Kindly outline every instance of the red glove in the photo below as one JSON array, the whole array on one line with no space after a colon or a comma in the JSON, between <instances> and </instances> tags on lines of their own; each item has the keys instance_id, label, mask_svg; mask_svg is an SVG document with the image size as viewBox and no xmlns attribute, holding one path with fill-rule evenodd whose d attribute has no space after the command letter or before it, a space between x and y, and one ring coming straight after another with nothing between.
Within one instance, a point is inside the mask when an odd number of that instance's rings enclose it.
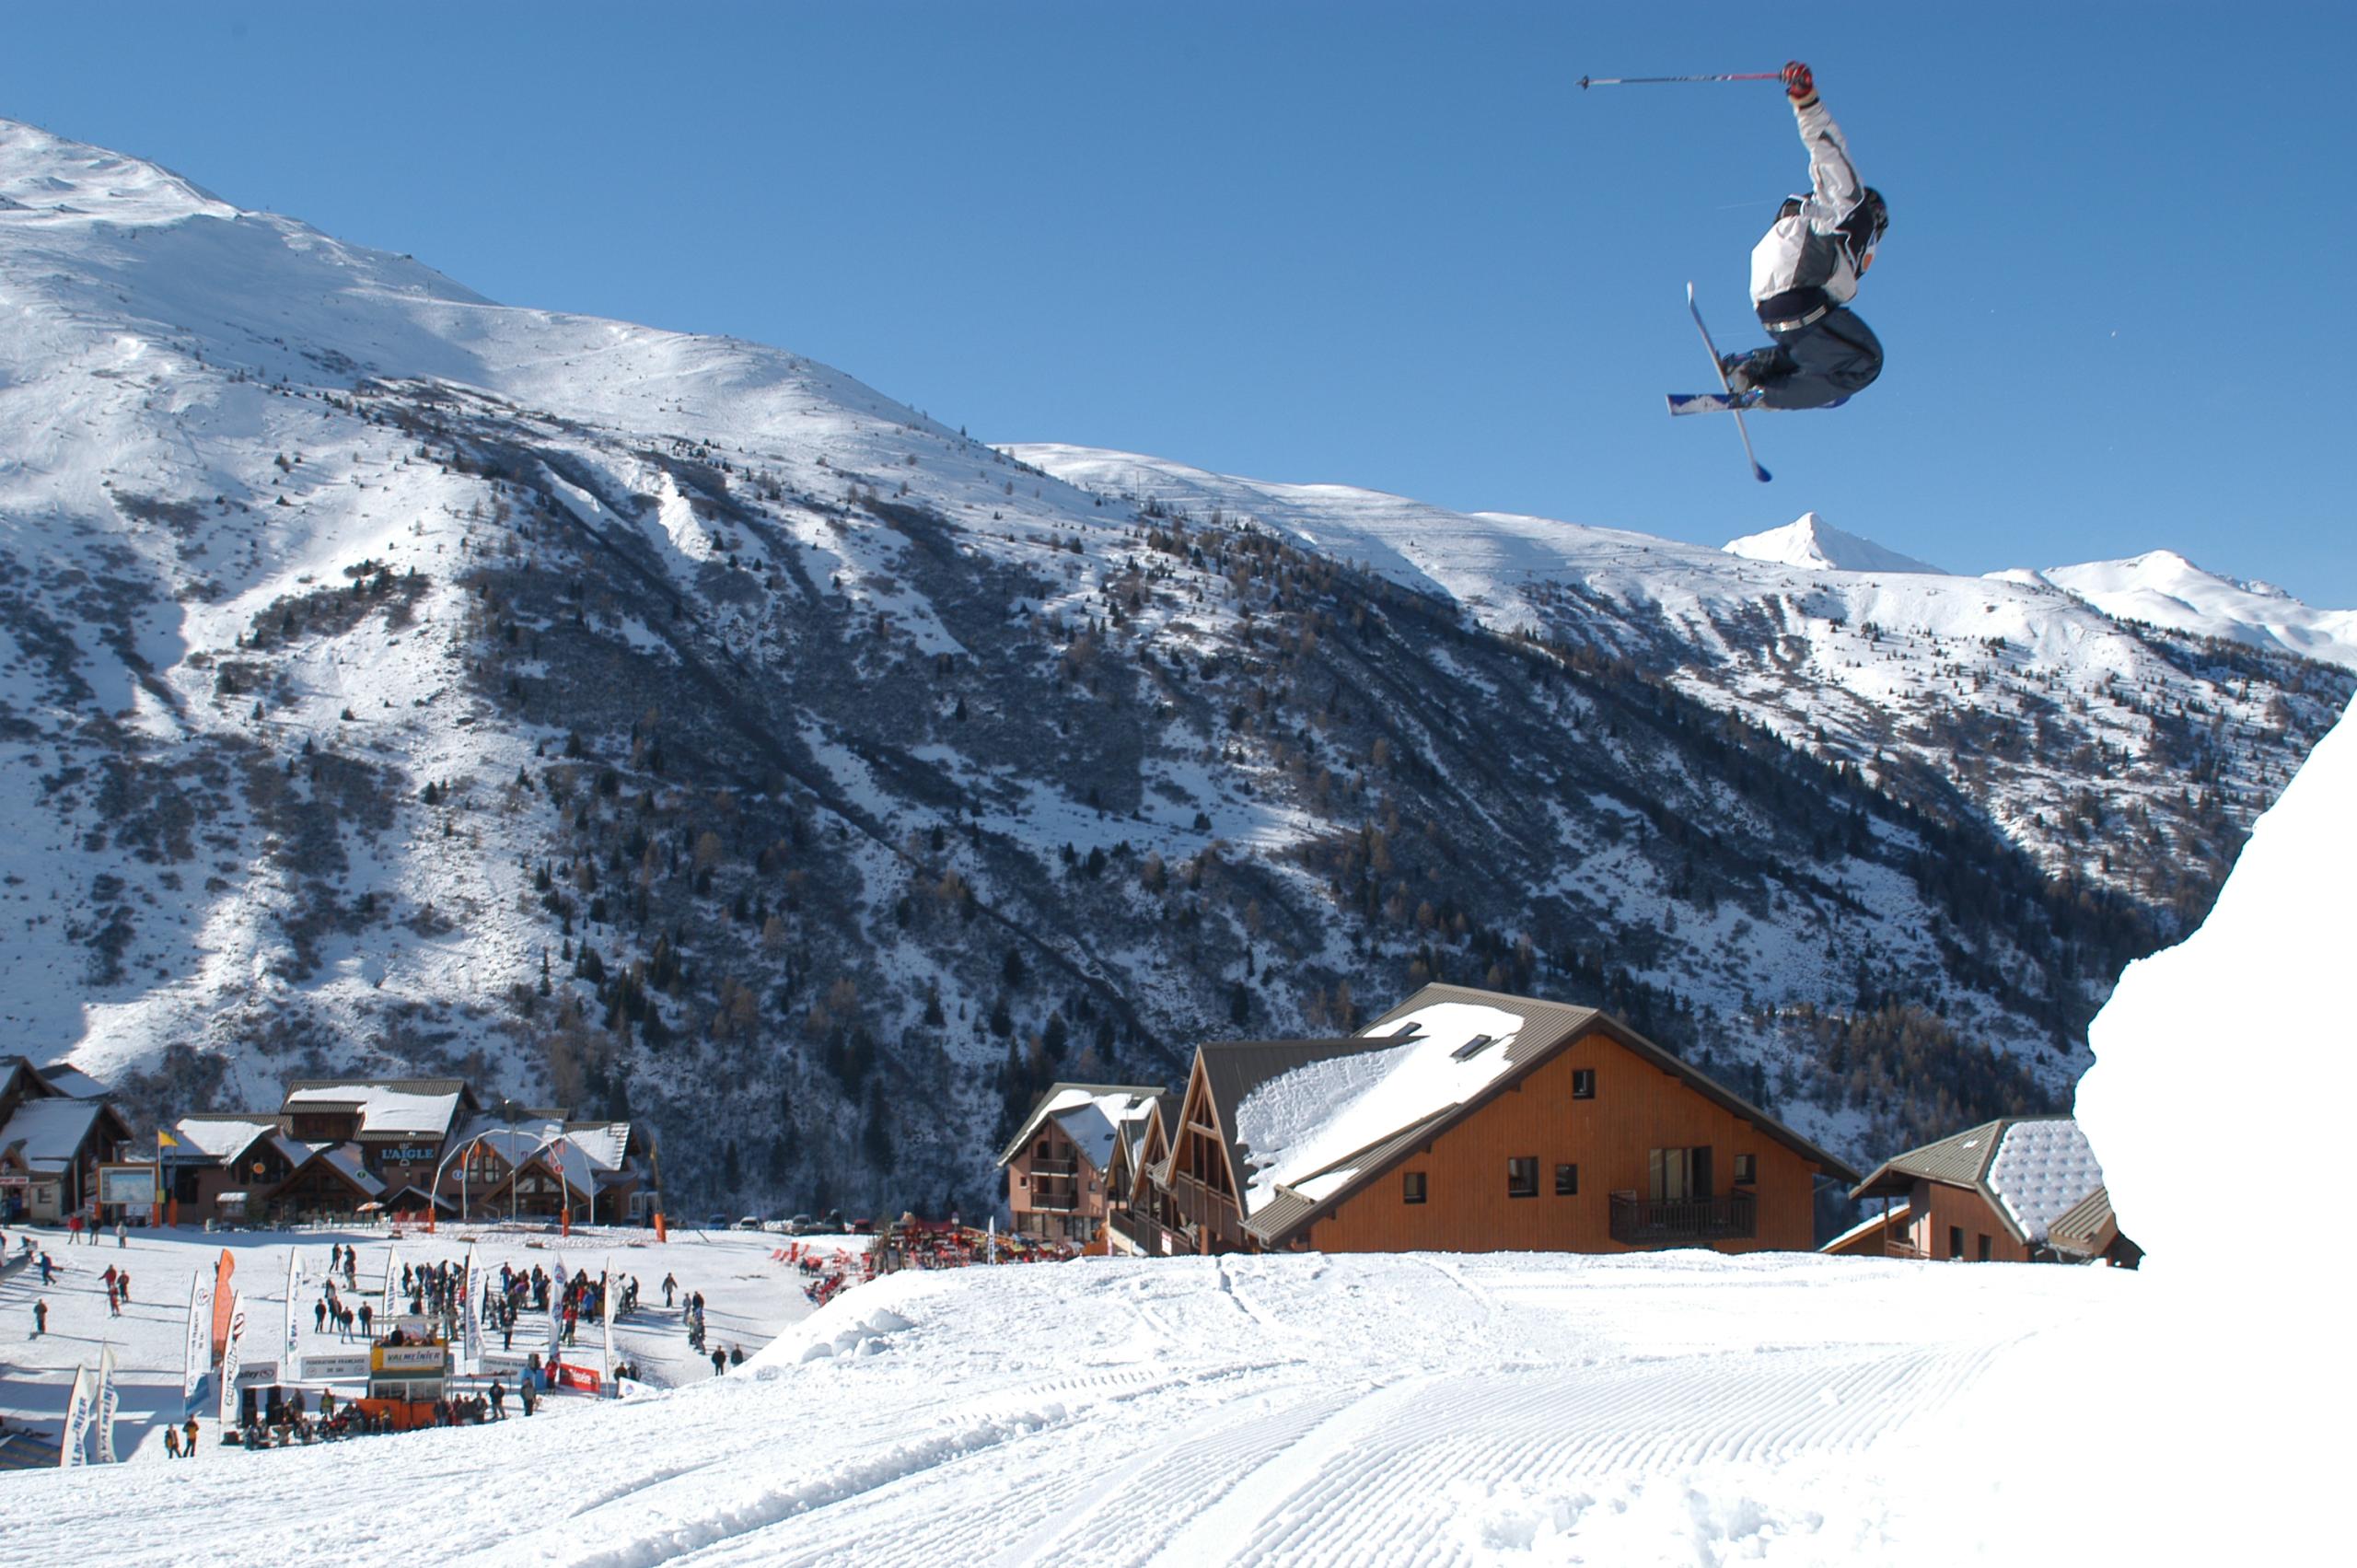
<instances>
[{"instance_id":1,"label":"red glove","mask_svg":"<svg viewBox=\"0 0 2357 1568\"><path fill-rule=\"evenodd\" d=\"M1813 76L1810 68L1805 64L1794 60L1782 68L1782 78L1786 87L1789 97L1797 101L1808 99L1814 92Z\"/></svg>"}]
</instances>

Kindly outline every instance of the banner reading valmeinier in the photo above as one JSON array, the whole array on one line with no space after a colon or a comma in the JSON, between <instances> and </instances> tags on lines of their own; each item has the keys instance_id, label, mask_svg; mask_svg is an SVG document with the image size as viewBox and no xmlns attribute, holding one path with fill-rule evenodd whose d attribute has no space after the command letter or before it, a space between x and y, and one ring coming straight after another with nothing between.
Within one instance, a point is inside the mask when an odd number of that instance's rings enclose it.
<instances>
[{"instance_id":1,"label":"banner reading valmeinier","mask_svg":"<svg viewBox=\"0 0 2357 1568\"><path fill-rule=\"evenodd\" d=\"M238 1384L247 1313L241 1295L234 1291L229 1299L228 1322L221 1365L221 1382L218 1420L225 1432L236 1426L238 1412Z\"/></svg>"},{"instance_id":2,"label":"banner reading valmeinier","mask_svg":"<svg viewBox=\"0 0 2357 1568\"><path fill-rule=\"evenodd\" d=\"M103 1347L98 1372L98 1389L95 1403L95 1418L97 1433L97 1459L99 1463L110 1464L117 1462L113 1435L113 1427L118 1408L119 1391L115 1382L116 1353L111 1345Z\"/></svg>"},{"instance_id":3,"label":"banner reading valmeinier","mask_svg":"<svg viewBox=\"0 0 2357 1568\"><path fill-rule=\"evenodd\" d=\"M229 1333L230 1317L234 1295L230 1282L236 1267L234 1258L228 1249L224 1249L218 1261L213 1295L214 1309L211 1332L211 1355L217 1362L224 1353Z\"/></svg>"},{"instance_id":4,"label":"banner reading valmeinier","mask_svg":"<svg viewBox=\"0 0 2357 1568\"><path fill-rule=\"evenodd\" d=\"M61 1439L59 1464L62 1469L87 1465L87 1439L95 1407L95 1386L87 1366L79 1366L76 1371L69 1400Z\"/></svg>"},{"instance_id":5,"label":"banner reading valmeinier","mask_svg":"<svg viewBox=\"0 0 2357 1568\"><path fill-rule=\"evenodd\" d=\"M202 1383L213 1365L207 1332L213 1314L213 1286L192 1272L192 1296L188 1319L183 1379L183 1419L193 1414Z\"/></svg>"},{"instance_id":6,"label":"banner reading valmeinier","mask_svg":"<svg viewBox=\"0 0 2357 1568\"><path fill-rule=\"evenodd\" d=\"M447 1366L447 1349L442 1345L395 1345L378 1344L370 1350L370 1370L378 1373L444 1373Z\"/></svg>"},{"instance_id":7,"label":"banner reading valmeinier","mask_svg":"<svg viewBox=\"0 0 2357 1568\"><path fill-rule=\"evenodd\" d=\"M463 1367L480 1373L483 1343L478 1300L479 1283L477 1272L475 1245L470 1241L460 1272Z\"/></svg>"}]
</instances>

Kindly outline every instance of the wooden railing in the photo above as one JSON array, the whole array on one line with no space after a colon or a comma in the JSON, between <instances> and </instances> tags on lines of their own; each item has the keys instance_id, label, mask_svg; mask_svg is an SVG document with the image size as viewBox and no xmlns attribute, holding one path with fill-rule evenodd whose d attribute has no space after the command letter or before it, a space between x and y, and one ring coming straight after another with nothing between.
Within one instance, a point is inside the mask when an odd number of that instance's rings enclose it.
<instances>
[{"instance_id":1,"label":"wooden railing","mask_svg":"<svg viewBox=\"0 0 2357 1568\"><path fill-rule=\"evenodd\" d=\"M1749 1239L1756 1236L1756 1200L1743 1193L1721 1198L1654 1201L1640 1200L1629 1194L1614 1193L1610 1201L1609 1233L1613 1240L1634 1246L1664 1246L1726 1239Z\"/></svg>"}]
</instances>

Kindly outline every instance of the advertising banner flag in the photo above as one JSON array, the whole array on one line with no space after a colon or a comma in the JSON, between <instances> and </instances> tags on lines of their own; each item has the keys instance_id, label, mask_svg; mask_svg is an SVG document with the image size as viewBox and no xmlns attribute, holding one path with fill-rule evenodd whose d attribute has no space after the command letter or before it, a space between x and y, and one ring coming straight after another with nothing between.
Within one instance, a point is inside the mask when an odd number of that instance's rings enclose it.
<instances>
[{"instance_id":1,"label":"advertising banner flag","mask_svg":"<svg viewBox=\"0 0 2357 1568\"><path fill-rule=\"evenodd\" d=\"M470 1242L461 1269L460 1289L462 1294L463 1353L469 1372L480 1374L483 1349L475 1245Z\"/></svg>"},{"instance_id":2,"label":"advertising banner flag","mask_svg":"<svg viewBox=\"0 0 2357 1568\"><path fill-rule=\"evenodd\" d=\"M224 1351L229 1330L229 1314L234 1294L230 1286L236 1265L234 1256L225 1247L218 1260L213 1294L214 1312L211 1327L211 1357L217 1362Z\"/></svg>"},{"instance_id":3,"label":"advertising banner flag","mask_svg":"<svg viewBox=\"0 0 2357 1568\"><path fill-rule=\"evenodd\" d=\"M555 1262L549 1305L549 1358L554 1360L561 1342L563 1305L567 1285L567 1273L561 1259Z\"/></svg>"},{"instance_id":4,"label":"advertising banner flag","mask_svg":"<svg viewBox=\"0 0 2357 1568\"><path fill-rule=\"evenodd\" d=\"M217 1419L225 1431L237 1426L238 1402L237 1381L241 1362L247 1314L241 1293L233 1292L229 1305L227 1339L224 1350L220 1372L221 1383Z\"/></svg>"},{"instance_id":5,"label":"advertising banner flag","mask_svg":"<svg viewBox=\"0 0 2357 1568\"><path fill-rule=\"evenodd\" d=\"M286 1285L284 1345L281 1365L290 1368L294 1365L298 1345L299 1322L297 1313L302 1274L299 1264L299 1249L290 1247Z\"/></svg>"},{"instance_id":6,"label":"advertising banner flag","mask_svg":"<svg viewBox=\"0 0 2357 1568\"><path fill-rule=\"evenodd\" d=\"M605 1388L610 1391L613 1388L614 1370L613 1338L614 1312L617 1277L610 1255L606 1260L600 1289L603 1330L602 1372Z\"/></svg>"},{"instance_id":7,"label":"advertising banner flag","mask_svg":"<svg viewBox=\"0 0 2357 1568\"><path fill-rule=\"evenodd\" d=\"M61 1441L59 1468L76 1468L87 1464L87 1439L94 1411L96 1391L87 1367L77 1367L67 1407Z\"/></svg>"},{"instance_id":8,"label":"advertising banner flag","mask_svg":"<svg viewBox=\"0 0 2357 1568\"><path fill-rule=\"evenodd\" d=\"M183 1419L194 1414L200 1389L212 1366L209 1328L213 1313L213 1286L199 1274L192 1273L183 1376Z\"/></svg>"},{"instance_id":9,"label":"advertising banner flag","mask_svg":"<svg viewBox=\"0 0 2357 1568\"><path fill-rule=\"evenodd\" d=\"M115 1383L116 1353L110 1344L102 1349L97 1378L97 1393L95 1402L95 1419L97 1426L97 1463L111 1464L116 1462L113 1435L113 1427L119 1399L119 1390Z\"/></svg>"},{"instance_id":10,"label":"advertising banner flag","mask_svg":"<svg viewBox=\"0 0 2357 1568\"><path fill-rule=\"evenodd\" d=\"M387 1318L397 1316L401 1309L396 1291L399 1276L397 1248L389 1245L387 1260L378 1315Z\"/></svg>"}]
</instances>

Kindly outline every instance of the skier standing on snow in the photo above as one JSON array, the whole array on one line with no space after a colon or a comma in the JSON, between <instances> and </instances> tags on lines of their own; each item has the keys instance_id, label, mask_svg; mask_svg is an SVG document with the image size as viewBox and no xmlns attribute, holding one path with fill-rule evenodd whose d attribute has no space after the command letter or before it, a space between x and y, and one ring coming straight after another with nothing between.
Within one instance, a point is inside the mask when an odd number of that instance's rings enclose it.
<instances>
[{"instance_id":1,"label":"skier standing on snow","mask_svg":"<svg viewBox=\"0 0 2357 1568\"><path fill-rule=\"evenodd\" d=\"M1810 164L1811 191L1784 200L1774 224L1752 251L1750 290L1758 315L1775 343L1768 347L1724 357L1730 391L1759 394L1747 406L1792 410L1838 406L1875 380L1884 366L1881 345L1873 331L1848 307L1887 227L1887 208L1880 193L1861 182L1850 159L1842 133L1818 99L1808 65L1794 61L1782 73Z\"/></svg>"}]
</instances>

